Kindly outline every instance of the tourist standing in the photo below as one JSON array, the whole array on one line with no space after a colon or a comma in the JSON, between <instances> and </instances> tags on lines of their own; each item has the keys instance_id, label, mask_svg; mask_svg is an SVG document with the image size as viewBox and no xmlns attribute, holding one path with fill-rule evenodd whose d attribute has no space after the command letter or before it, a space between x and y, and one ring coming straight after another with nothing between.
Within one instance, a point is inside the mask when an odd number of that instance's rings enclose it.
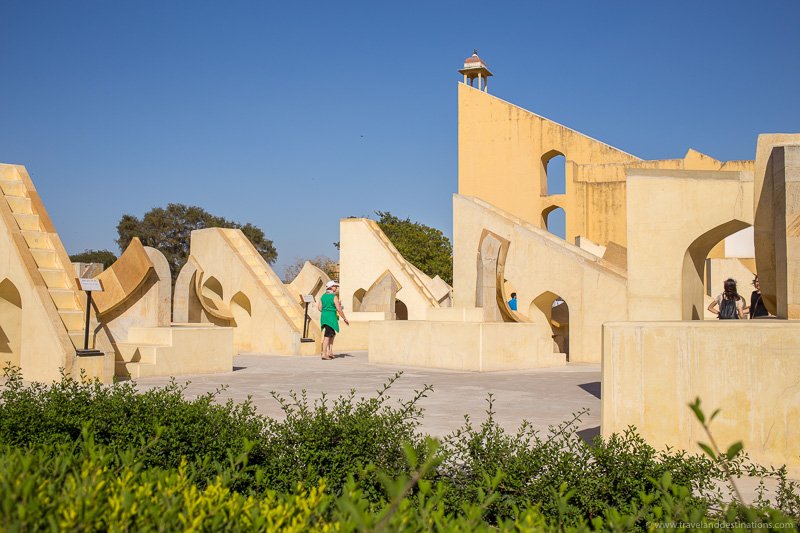
<instances>
[{"instance_id":1,"label":"tourist standing","mask_svg":"<svg viewBox=\"0 0 800 533\"><path fill-rule=\"evenodd\" d=\"M318 305L318 309L321 313L320 319L323 336L321 358L324 360L330 360L334 358L333 353L333 348L334 338L339 329L338 317L341 316L345 324L349 325L349 322L345 316L338 295L336 294L339 284L332 280L327 282L326 287L326 291L320 298Z\"/></svg>"},{"instance_id":2,"label":"tourist standing","mask_svg":"<svg viewBox=\"0 0 800 533\"><path fill-rule=\"evenodd\" d=\"M759 277L756 275L752 283L755 290L751 293L749 313L749 318L751 319L764 316L769 316L769 314L764 303L760 289Z\"/></svg>"},{"instance_id":3,"label":"tourist standing","mask_svg":"<svg viewBox=\"0 0 800 533\"><path fill-rule=\"evenodd\" d=\"M734 279L730 278L724 281L724 291L708 306L708 310L713 313L716 313L719 319L744 319L745 299L738 294L736 282ZM715 310L715 307L719 307L719 311Z\"/></svg>"},{"instance_id":4,"label":"tourist standing","mask_svg":"<svg viewBox=\"0 0 800 533\"><path fill-rule=\"evenodd\" d=\"M511 294L511 298L508 302L509 308L514 311L517 311L517 296L516 292L512 292Z\"/></svg>"}]
</instances>

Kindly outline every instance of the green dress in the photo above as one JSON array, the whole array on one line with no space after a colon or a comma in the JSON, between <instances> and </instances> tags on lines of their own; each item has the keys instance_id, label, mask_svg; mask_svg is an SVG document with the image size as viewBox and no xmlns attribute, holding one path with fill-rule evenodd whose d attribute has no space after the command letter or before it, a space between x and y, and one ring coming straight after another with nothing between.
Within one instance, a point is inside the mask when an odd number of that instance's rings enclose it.
<instances>
[{"instance_id":1,"label":"green dress","mask_svg":"<svg viewBox=\"0 0 800 533\"><path fill-rule=\"evenodd\" d=\"M335 304L335 294L331 293L325 293L319 298L322 305L321 318L321 327L326 325L332 328L335 332L339 333L338 313Z\"/></svg>"}]
</instances>

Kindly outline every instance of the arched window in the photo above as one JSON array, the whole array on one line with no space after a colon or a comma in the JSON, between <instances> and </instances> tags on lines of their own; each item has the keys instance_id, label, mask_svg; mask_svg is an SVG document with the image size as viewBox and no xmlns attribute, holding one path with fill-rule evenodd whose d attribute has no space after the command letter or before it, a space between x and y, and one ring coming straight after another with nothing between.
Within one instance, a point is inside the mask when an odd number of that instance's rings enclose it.
<instances>
[{"instance_id":1,"label":"arched window","mask_svg":"<svg viewBox=\"0 0 800 533\"><path fill-rule=\"evenodd\" d=\"M356 290L353 296L353 300L352 309L354 313L360 311L361 306L363 299L366 294L366 290L362 288L358 288L360 289Z\"/></svg>"},{"instance_id":2,"label":"arched window","mask_svg":"<svg viewBox=\"0 0 800 533\"><path fill-rule=\"evenodd\" d=\"M566 159L563 153L555 150L551 150L544 154L541 160L544 173L546 179L542 181L542 195L566 194Z\"/></svg>"},{"instance_id":3,"label":"arched window","mask_svg":"<svg viewBox=\"0 0 800 533\"><path fill-rule=\"evenodd\" d=\"M712 229L695 239L687 249L684 256L682 275L683 294L682 311L682 320L704 320L707 305L704 298L705 290L707 263L707 259L712 249L721 241L750 225L740 220L731 220ZM749 280L736 280L740 283L736 286L740 294L746 293ZM714 296L723 290L721 284L714 288L713 281L709 291ZM730 277L726 273L724 277Z\"/></svg>"},{"instance_id":4,"label":"arched window","mask_svg":"<svg viewBox=\"0 0 800 533\"><path fill-rule=\"evenodd\" d=\"M566 214L563 208L556 206L550 206L542 212L543 226L551 233L563 239L566 239Z\"/></svg>"},{"instance_id":5,"label":"arched window","mask_svg":"<svg viewBox=\"0 0 800 533\"><path fill-rule=\"evenodd\" d=\"M536 316L543 316L546 322L550 327L552 332L553 346L554 353L564 353L569 360L569 309L565 300L553 292L547 291L534 298L529 307L529 315L532 319Z\"/></svg>"},{"instance_id":6,"label":"arched window","mask_svg":"<svg viewBox=\"0 0 800 533\"><path fill-rule=\"evenodd\" d=\"M236 354L253 351L252 338L252 313L251 300L241 291L235 294L231 300L230 307L234 320L234 343Z\"/></svg>"},{"instance_id":7,"label":"arched window","mask_svg":"<svg viewBox=\"0 0 800 533\"><path fill-rule=\"evenodd\" d=\"M223 289L221 284L216 278L212 276L207 279L203 284L202 289L203 295L209 298L214 299L223 299Z\"/></svg>"},{"instance_id":8,"label":"arched window","mask_svg":"<svg viewBox=\"0 0 800 533\"><path fill-rule=\"evenodd\" d=\"M13 365L19 367L21 363L20 357L22 328L22 304L20 294L15 286L8 278L0 282L0 368L5 367L9 362Z\"/></svg>"},{"instance_id":9,"label":"arched window","mask_svg":"<svg viewBox=\"0 0 800 533\"><path fill-rule=\"evenodd\" d=\"M408 312L407 307L401 300L397 299L395 302L395 310L396 320L408 320Z\"/></svg>"}]
</instances>

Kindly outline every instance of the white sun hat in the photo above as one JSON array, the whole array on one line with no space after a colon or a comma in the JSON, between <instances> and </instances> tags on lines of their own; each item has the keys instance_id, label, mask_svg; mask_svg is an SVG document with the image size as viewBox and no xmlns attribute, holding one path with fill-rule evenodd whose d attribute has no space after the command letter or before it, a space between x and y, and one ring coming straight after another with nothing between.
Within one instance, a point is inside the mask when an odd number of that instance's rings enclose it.
<instances>
[{"instance_id":1,"label":"white sun hat","mask_svg":"<svg viewBox=\"0 0 800 533\"><path fill-rule=\"evenodd\" d=\"M334 280L331 280L326 283L326 289L329 289L335 286L339 286L339 283Z\"/></svg>"}]
</instances>

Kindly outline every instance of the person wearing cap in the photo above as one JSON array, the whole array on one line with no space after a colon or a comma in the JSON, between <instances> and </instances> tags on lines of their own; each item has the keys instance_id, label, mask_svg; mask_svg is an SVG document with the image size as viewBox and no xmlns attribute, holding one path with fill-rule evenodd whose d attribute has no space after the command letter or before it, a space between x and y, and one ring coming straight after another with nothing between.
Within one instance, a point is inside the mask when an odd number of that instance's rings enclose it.
<instances>
[{"instance_id":1,"label":"person wearing cap","mask_svg":"<svg viewBox=\"0 0 800 533\"><path fill-rule=\"evenodd\" d=\"M338 295L336 293L339 285L336 281L332 280L327 282L326 287L326 291L320 298L317 306L321 314L320 322L323 334L322 351L321 356L323 360L330 360L334 358L333 353L333 346L334 338L339 329L338 317L341 316L345 324L349 325L349 322L344 314Z\"/></svg>"}]
</instances>

